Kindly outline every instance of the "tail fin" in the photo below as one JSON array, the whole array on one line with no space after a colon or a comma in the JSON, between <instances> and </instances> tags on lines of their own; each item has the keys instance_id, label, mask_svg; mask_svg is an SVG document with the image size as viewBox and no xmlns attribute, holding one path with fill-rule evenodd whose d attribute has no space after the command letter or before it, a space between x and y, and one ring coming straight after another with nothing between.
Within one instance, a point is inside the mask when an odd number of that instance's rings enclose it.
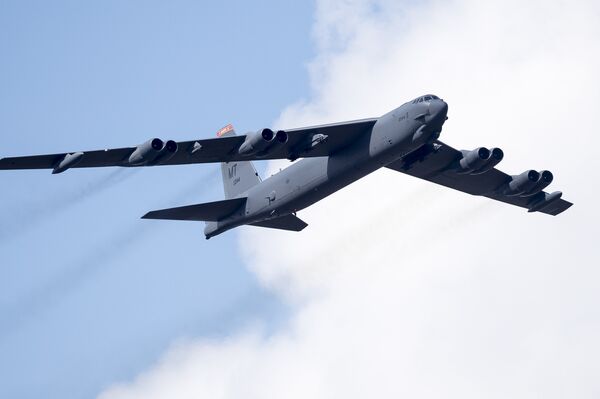
<instances>
[{"instance_id":1,"label":"tail fin","mask_svg":"<svg viewBox=\"0 0 600 399\"><path fill-rule=\"evenodd\" d=\"M221 167L224 190L225 198L234 198L238 196L260 182L261 180L251 161L240 161L238 162L229 162L221 163ZM233 136L235 133L233 126L229 124L218 131L216 136L220 137Z\"/></svg>"}]
</instances>

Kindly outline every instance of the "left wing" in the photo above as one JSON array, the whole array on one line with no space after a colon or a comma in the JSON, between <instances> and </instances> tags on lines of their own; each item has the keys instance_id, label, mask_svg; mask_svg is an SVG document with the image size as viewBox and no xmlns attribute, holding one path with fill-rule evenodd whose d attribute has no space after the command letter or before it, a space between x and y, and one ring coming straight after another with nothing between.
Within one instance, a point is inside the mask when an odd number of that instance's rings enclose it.
<instances>
[{"instance_id":1,"label":"left wing","mask_svg":"<svg viewBox=\"0 0 600 399\"><path fill-rule=\"evenodd\" d=\"M436 141L409 154L402 159L386 166L391 169L474 195L483 196L527 209L531 212L537 211L552 215L556 215L571 207L572 203L561 199L562 192L547 193L542 190L553 181L553 175L547 171L538 172L533 170L526 171L517 176L511 176L493 167L502 159L503 155L502 151L498 149L489 150L482 148L471 151L459 151L440 141Z\"/></svg>"},{"instance_id":2,"label":"left wing","mask_svg":"<svg viewBox=\"0 0 600 399\"><path fill-rule=\"evenodd\" d=\"M118 166L127 166L179 165L186 164L241 161L265 159L294 159L302 157L311 157L328 156L353 142L358 136L372 127L378 119L364 119L353 121L286 130L277 132L283 138L279 141L273 139L267 144L259 142L256 144L263 146L259 151L243 153L239 150L243 144L253 138L260 139L260 131L249 135L233 136L178 142L154 139L135 147L43 155L5 158L0 159L0 170L19 169L53 169L53 173L59 173L71 168Z\"/></svg>"}]
</instances>

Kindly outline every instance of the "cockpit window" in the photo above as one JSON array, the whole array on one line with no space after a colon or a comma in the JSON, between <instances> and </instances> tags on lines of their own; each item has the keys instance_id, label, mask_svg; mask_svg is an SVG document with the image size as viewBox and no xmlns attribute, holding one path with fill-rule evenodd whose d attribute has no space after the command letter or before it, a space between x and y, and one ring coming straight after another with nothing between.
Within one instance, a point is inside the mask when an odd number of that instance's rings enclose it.
<instances>
[{"instance_id":1,"label":"cockpit window","mask_svg":"<svg viewBox=\"0 0 600 399\"><path fill-rule=\"evenodd\" d=\"M434 95L426 95L415 99L411 102L414 104L419 103L426 101L435 100L439 100L439 97L438 97Z\"/></svg>"}]
</instances>

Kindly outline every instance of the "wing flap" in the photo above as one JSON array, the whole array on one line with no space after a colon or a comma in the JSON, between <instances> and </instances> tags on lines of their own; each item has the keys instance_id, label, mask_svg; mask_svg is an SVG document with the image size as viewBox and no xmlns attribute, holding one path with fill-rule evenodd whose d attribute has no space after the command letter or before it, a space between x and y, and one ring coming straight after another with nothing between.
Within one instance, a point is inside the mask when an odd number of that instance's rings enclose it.
<instances>
[{"instance_id":1,"label":"wing flap","mask_svg":"<svg viewBox=\"0 0 600 399\"><path fill-rule=\"evenodd\" d=\"M178 207L152 211L142 216L142 219L180 220L185 221L218 221L223 219L232 214L246 203L247 198L245 197L212 202Z\"/></svg>"},{"instance_id":2,"label":"wing flap","mask_svg":"<svg viewBox=\"0 0 600 399\"><path fill-rule=\"evenodd\" d=\"M263 221L252 223L249 225L261 227L299 232L309 225L303 221L295 215L290 214L285 216L280 217Z\"/></svg>"},{"instance_id":3,"label":"wing flap","mask_svg":"<svg viewBox=\"0 0 600 399\"><path fill-rule=\"evenodd\" d=\"M525 197L504 195L498 190L511 180L511 176L495 168L484 173L475 175L458 173L453 166L461 157L462 153L440 141L436 141L433 145L426 146L402 159L387 165L388 168L460 191L474 195L483 196L523 208L530 209L541 198L550 195L542 191L539 196ZM560 198L560 194L558 199L536 211L552 215L557 215L570 207L573 204Z\"/></svg>"}]
</instances>

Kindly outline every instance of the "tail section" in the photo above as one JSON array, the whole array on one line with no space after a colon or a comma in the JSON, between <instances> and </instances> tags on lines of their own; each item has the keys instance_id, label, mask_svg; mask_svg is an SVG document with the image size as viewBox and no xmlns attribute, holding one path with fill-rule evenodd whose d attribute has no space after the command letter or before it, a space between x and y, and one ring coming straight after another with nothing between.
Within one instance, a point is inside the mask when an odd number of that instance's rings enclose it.
<instances>
[{"instance_id":1,"label":"tail section","mask_svg":"<svg viewBox=\"0 0 600 399\"><path fill-rule=\"evenodd\" d=\"M221 163L221 167L225 198L234 198L238 196L260 182L261 180L251 161L241 161L239 162L229 162ZM225 137L235 135L234 127L230 124L216 132L218 137Z\"/></svg>"}]
</instances>

